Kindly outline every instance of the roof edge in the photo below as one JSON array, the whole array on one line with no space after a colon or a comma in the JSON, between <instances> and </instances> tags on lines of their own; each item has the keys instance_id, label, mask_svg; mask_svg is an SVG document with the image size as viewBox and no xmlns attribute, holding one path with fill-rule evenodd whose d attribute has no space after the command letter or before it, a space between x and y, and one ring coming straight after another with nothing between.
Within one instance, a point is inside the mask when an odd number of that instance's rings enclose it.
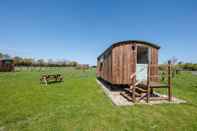
<instances>
[{"instance_id":1,"label":"roof edge","mask_svg":"<svg viewBox=\"0 0 197 131\"><path fill-rule=\"evenodd\" d=\"M125 40L127 41L122 41L114 43L109 47L102 53L100 53L102 54L97 57L98 60L104 53L113 48L116 46L118 46L122 44L133 43L142 43L146 45L148 45L157 49L160 49L160 46L151 42L149 42L141 40Z\"/></svg>"}]
</instances>

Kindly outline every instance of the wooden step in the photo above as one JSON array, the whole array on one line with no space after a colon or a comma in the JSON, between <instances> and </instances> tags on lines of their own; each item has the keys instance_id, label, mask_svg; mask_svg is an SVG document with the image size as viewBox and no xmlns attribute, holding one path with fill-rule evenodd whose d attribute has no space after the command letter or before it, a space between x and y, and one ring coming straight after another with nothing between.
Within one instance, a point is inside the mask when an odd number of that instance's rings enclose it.
<instances>
[{"instance_id":1,"label":"wooden step","mask_svg":"<svg viewBox=\"0 0 197 131\"><path fill-rule=\"evenodd\" d=\"M132 101L132 99L130 95L125 92L121 92L120 94L129 101Z\"/></svg>"},{"instance_id":2,"label":"wooden step","mask_svg":"<svg viewBox=\"0 0 197 131\"><path fill-rule=\"evenodd\" d=\"M127 92L132 94L132 92L133 94L132 89L127 88L123 89ZM135 96L138 97L139 97L141 96L142 95L137 92L135 92Z\"/></svg>"},{"instance_id":3,"label":"wooden step","mask_svg":"<svg viewBox=\"0 0 197 131\"><path fill-rule=\"evenodd\" d=\"M141 91L139 92L145 93L148 91L144 89L139 87L136 87L136 90Z\"/></svg>"}]
</instances>

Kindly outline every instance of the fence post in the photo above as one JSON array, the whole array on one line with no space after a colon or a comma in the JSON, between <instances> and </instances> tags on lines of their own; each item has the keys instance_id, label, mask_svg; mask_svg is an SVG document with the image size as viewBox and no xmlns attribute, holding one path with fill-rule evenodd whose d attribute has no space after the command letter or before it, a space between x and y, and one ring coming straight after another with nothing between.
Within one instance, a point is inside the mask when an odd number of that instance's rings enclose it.
<instances>
[{"instance_id":1,"label":"fence post","mask_svg":"<svg viewBox=\"0 0 197 131\"><path fill-rule=\"evenodd\" d=\"M172 68L171 61L168 61L168 100L171 101L172 99Z\"/></svg>"}]
</instances>

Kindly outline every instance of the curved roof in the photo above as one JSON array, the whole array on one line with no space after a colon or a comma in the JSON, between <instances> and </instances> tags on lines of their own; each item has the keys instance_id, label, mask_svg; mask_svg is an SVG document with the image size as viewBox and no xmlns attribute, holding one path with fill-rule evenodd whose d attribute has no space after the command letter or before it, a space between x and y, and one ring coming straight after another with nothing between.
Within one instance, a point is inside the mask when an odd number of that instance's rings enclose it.
<instances>
[{"instance_id":1,"label":"curved roof","mask_svg":"<svg viewBox=\"0 0 197 131\"><path fill-rule=\"evenodd\" d=\"M118 46L124 44L128 44L141 43L152 47L157 49L161 49L159 48L161 47L153 43L145 41L139 40L126 40L128 41L123 41L117 42L113 44L102 53L98 58L100 58L103 54L109 50L110 50L116 46Z\"/></svg>"}]
</instances>

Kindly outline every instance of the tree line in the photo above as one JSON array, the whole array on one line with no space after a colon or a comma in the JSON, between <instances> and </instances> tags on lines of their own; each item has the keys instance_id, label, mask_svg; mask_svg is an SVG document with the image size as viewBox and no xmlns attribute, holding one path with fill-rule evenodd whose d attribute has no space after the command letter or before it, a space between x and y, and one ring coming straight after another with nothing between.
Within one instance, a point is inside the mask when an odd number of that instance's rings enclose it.
<instances>
[{"instance_id":1,"label":"tree line","mask_svg":"<svg viewBox=\"0 0 197 131\"><path fill-rule=\"evenodd\" d=\"M177 67L183 70L193 71L197 71L197 64L195 63L179 63L178 62Z\"/></svg>"},{"instance_id":2,"label":"tree line","mask_svg":"<svg viewBox=\"0 0 197 131\"><path fill-rule=\"evenodd\" d=\"M173 66L173 70L178 70L179 71L183 70L188 71L197 71L197 63L193 63L189 62L191 63L186 63L182 61L180 61L176 58L174 57L173 56L170 60ZM161 69L159 70L163 70L162 67L163 69L163 64L161 64L159 68ZM167 64L167 62L163 63L166 64Z\"/></svg>"},{"instance_id":3,"label":"tree line","mask_svg":"<svg viewBox=\"0 0 197 131\"><path fill-rule=\"evenodd\" d=\"M13 57L9 56L11 55L0 53L0 59L4 58L5 59L13 59L14 61L15 66L30 66L39 67L37 66L41 67L39 66L44 67L76 67L78 64L79 63L75 61L63 60L57 60L49 59L47 60L41 59L25 58L17 56Z\"/></svg>"}]
</instances>

